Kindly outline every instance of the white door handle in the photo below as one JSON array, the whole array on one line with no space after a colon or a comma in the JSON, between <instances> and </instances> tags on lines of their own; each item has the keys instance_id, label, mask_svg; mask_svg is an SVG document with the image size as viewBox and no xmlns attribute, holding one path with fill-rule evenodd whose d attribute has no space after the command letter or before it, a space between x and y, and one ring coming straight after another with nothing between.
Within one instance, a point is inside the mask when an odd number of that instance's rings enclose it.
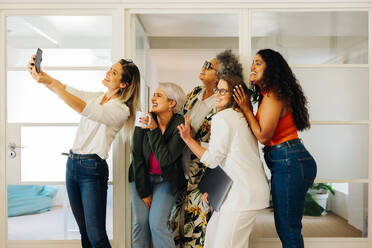
<instances>
[{"instance_id":1,"label":"white door handle","mask_svg":"<svg viewBox=\"0 0 372 248\"><path fill-rule=\"evenodd\" d=\"M13 151L17 148L23 149L25 147L23 146L17 145L14 143L9 143L8 146L9 149Z\"/></svg>"},{"instance_id":2,"label":"white door handle","mask_svg":"<svg viewBox=\"0 0 372 248\"><path fill-rule=\"evenodd\" d=\"M17 148L22 149L25 147L23 146L17 145L14 143L8 143L8 156L10 159L14 159L16 156L17 155L15 149Z\"/></svg>"}]
</instances>

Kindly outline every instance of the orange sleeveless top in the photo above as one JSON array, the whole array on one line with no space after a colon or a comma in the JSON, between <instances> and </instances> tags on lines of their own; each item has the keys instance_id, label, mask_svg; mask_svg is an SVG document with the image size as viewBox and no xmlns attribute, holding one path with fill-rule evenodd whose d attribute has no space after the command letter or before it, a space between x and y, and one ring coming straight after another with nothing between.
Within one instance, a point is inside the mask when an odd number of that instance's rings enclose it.
<instances>
[{"instance_id":1,"label":"orange sleeveless top","mask_svg":"<svg viewBox=\"0 0 372 248\"><path fill-rule=\"evenodd\" d=\"M286 115L284 117L280 118L277 127L271 140L266 144L264 145L269 146L271 146L282 143L286 141L298 138L297 128L296 127L294 121L293 116L291 111L288 111ZM261 109L261 106L259 106L256 116L256 119L259 121Z\"/></svg>"}]
</instances>

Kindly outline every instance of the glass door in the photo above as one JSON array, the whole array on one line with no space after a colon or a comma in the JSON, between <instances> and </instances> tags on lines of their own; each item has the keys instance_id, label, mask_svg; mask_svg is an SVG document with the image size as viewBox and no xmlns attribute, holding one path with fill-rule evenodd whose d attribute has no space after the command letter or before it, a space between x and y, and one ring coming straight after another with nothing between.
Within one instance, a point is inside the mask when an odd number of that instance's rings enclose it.
<instances>
[{"instance_id":1,"label":"glass door","mask_svg":"<svg viewBox=\"0 0 372 248\"><path fill-rule=\"evenodd\" d=\"M371 150L369 138L370 122L370 82L368 54L369 41L368 32L368 11L303 11L299 10L287 11L258 11L252 11L251 20L251 46L252 58L259 49L271 48L281 53L291 66L308 99L311 124L311 129L299 134L317 162L318 173L315 182L327 184L334 189L334 193L318 190L314 187L308 191L312 198L307 198L305 205L305 215L302 220L305 242L311 238L338 238L346 241L350 238L357 238L362 242L366 242L368 237L369 174ZM257 222L252 234L254 240L259 240L263 238L277 238L272 211L269 210L257 218ZM323 209L317 212L310 208L312 199Z\"/></svg>"},{"instance_id":2,"label":"glass door","mask_svg":"<svg viewBox=\"0 0 372 248\"><path fill-rule=\"evenodd\" d=\"M27 71L27 63L38 47L43 50L42 69L49 74L63 83L78 89L89 91L106 91L101 82L107 70L112 64L112 15L72 16L48 15L14 15L6 17L6 41L7 63L6 80L7 93L6 140L7 147L6 168L6 176L8 195L8 241L13 242L23 240L34 241L57 240L61 241L76 240L75 244L79 244L80 234L72 214L65 188L65 165L67 157L60 154L67 153L72 146L80 116L67 106L54 94L42 85L35 82ZM112 152L110 151L108 162L110 172L107 207L107 229L109 240L113 240L113 213Z\"/></svg>"},{"instance_id":3,"label":"glass door","mask_svg":"<svg viewBox=\"0 0 372 248\"><path fill-rule=\"evenodd\" d=\"M226 13L213 13L213 11L206 13L192 13L192 11L172 10L163 12L161 10L148 13L135 12L138 10L133 10L135 29L135 61L141 70L142 88L142 110L151 109L151 97L158 86L158 82L172 82L180 85L187 95L197 86L203 85L203 83L199 78L204 61L214 59L217 54L226 49L231 48L235 54L239 54L239 16L238 11ZM191 204L185 210L185 216L190 216L194 214L195 205ZM198 232L202 227L199 226L193 230L184 230L187 236L194 231ZM203 215L200 211L197 215L201 216ZM197 206L197 200L193 201Z\"/></svg>"}]
</instances>

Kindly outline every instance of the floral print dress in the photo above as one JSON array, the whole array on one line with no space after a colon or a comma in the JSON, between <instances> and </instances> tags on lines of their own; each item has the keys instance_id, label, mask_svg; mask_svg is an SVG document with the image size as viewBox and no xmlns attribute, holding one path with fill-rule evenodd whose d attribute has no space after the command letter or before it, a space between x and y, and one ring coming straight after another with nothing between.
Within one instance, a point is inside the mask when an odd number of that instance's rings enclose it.
<instances>
[{"instance_id":1,"label":"floral print dress","mask_svg":"<svg viewBox=\"0 0 372 248\"><path fill-rule=\"evenodd\" d=\"M211 215L211 211L209 205L202 201L202 195L198 189L198 185L204 173L206 168L194 154L191 154L191 160L189 166L187 188L179 197L176 201L176 203L172 210L170 220L170 224L173 231L175 240L177 247L203 247L205 236L207 223ZM209 142L212 116L217 112L214 106L205 117L200 127L195 135L195 140L202 142ZM186 102L178 113L184 115L189 114L195 104L203 93L205 88L204 86L198 86L189 93L186 99Z\"/></svg>"}]
</instances>

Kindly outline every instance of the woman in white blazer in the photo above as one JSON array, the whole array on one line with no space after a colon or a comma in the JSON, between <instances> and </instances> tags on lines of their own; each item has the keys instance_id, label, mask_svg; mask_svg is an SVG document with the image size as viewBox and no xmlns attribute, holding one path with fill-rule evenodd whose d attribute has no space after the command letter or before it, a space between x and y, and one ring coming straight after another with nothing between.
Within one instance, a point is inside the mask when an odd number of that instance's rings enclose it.
<instances>
[{"instance_id":1,"label":"woman in white blazer","mask_svg":"<svg viewBox=\"0 0 372 248\"><path fill-rule=\"evenodd\" d=\"M216 102L217 114L213 116L211 126L211 138L207 149L201 146L192 136L189 117L186 115L185 123L178 127L181 137L192 151L207 167L214 168L220 165L233 181L232 187L222 205L219 212L214 212L208 224L207 228L205 246L207 248L231 248L248 247L249 241L249 236L253 227L258 211L269 206L269 188L266 176L259 156L257 140L248 127L247 121L232 96L234 87L241 84L246 91L248 91L244 83L240 77L233 75L222 75L220 80L214 92Z\"/></svg>"}]
</instances>

